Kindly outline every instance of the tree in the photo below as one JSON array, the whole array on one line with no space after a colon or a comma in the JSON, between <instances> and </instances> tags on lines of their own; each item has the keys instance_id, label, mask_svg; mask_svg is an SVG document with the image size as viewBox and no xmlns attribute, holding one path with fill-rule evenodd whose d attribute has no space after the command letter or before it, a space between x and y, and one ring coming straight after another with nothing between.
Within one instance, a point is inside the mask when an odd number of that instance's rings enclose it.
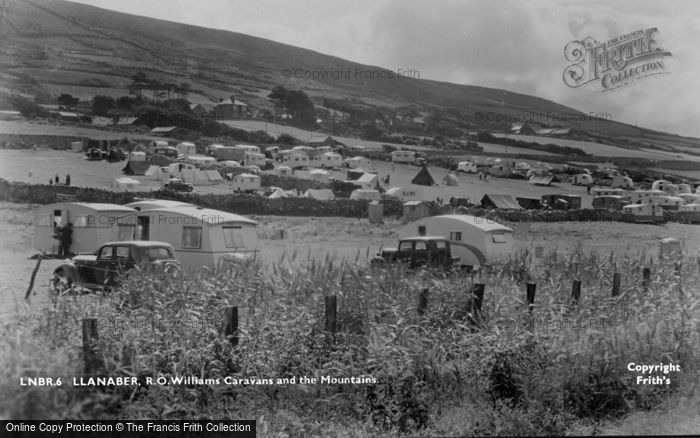
<instances>
[{"instance_id":1,"label":"tree","mask_svg":"<svg viewBox=\"0 0 700 438\"><path fill-rule=\"evenodd\" d=\"M34 102L24 98L20 96L12 96L9 100L11 105L15 110L20 112L25 118L48 117L49 113L44 109Z\"/></svg>"},{"instance_id":2,"label":"tree","mask_svg":"<svg viewBox=\"0 0 700 438\"><path fill-rule=\"evenodd\" d=\"M68 108L72 108L76 106L79 102L79 99L70 95L71 94L62 93L57 99L58 105L61 106Z\"/></svg>"},{"instance_id":3,"label":"tree","mask_svg":"<svg viewBox=\"0 0 700 438\"><path fill-rule=\"evenodd\" d=\"M92 105L92 109L93 113L99 116L106 116L109 110L115 107L115 99L109 96L100 95L96 95L93 99Z\"/></svg>"}]
</instances>

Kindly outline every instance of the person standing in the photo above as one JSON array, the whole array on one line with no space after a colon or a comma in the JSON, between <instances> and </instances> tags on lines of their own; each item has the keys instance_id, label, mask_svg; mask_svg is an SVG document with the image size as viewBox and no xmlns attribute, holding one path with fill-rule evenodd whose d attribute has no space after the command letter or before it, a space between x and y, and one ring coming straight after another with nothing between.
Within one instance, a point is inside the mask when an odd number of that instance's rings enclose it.
<instances>
[{"instance_id":1,"label":"person standing","mask_svg":"<svg viewBox=\"0 0 700 438\"><path fill-rule=\"evenodd\" d=\"M60 179L58 173L55 176L55 184L59 184L60 183Z\"/></svg>"},{"instance_id":2,"label":"person standing","mask_svg":"<svg viewBox=\"0 0 700 438\"><path fill-rule=\"evenodd\" d=\"M59 257L68 257L70 253L70 247L72 244L73 224L69 222L66 226L60 229L60 238L59 253Z\"/></svg>"},{"instance_id":3,"label":"person standing","mask_svg":"<svg viewBox=\"0 0 700 438\"><path fill-rule=\"evenodd\" d=\"M65 182L66 186L70 186L71 184L71 178L69 174L67 174L66 177Z\"/></svg>"}]
</instances>

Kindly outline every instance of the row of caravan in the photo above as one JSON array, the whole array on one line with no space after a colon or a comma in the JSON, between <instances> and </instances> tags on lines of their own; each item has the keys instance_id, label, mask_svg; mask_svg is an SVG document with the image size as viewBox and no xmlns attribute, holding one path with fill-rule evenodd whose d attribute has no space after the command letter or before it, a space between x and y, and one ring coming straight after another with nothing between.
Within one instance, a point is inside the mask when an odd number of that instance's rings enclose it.
<instances>
[{"instance_id":1,"label":"row of caravan","mask_svg":"<svg viewBox=\"0 0 700 438\"><path fill-rule=\"evenodd\" d=\"M55 236L57 229L71 223L73 227L72 244L69 251L76 253L91 253L108 241L150 240L170 243L175 250L177 259L181 261L184 268L189 269L215 264L223 258L254 256L258 249L256 222L240 215L204 208L181 202L160 200L150 200L121 205L97 203L56 203L43 206L35 212L33 245L36 250L52 254L57 254L58 242Z\"/></svg>"}]
</instances>

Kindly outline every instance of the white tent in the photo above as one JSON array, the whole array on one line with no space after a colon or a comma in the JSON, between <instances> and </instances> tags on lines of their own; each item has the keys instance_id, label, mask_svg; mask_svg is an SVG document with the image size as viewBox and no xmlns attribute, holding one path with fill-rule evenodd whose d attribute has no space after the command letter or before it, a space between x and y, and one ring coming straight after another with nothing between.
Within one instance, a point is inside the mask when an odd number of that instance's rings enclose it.
<instances>
[{"instance_id":1,"label":"white tent","mask_svg":"<svg viewBox=\"0 0 700 438\"><path fill-rule=\"evenodd\" d=\"M163 172L160 167L155 165L151 165L146 171L144 175L146 180L160 180L164 177L163 176L162 174L166 174L168 172Z\"/></svg>"},{"instance_id":2,"label":"white tent","mask_svg":"<svg viewBox=\"0 0 700 438\"><path fill-rule=\"evenodd\" d=\"M132 178L125 177L121 177L114 180L111 185L112 190L117 191L138 191L140 187L140 182Z\"/></svg>"},{"instance_id":3,"label":"white tent","mask_svg":"<svg viewBox=\"0 0 700 438\"><path fill-rule=\"evenodd\" d=\"M207 175L207 176L209 180L212 184L218 184L223 182L224 180L223 178L219 172L215 170L207 170L203 172Z\"/></svg>"},{"instance_id":4,"label":"white tent","mask_svg":"<svg viewBox=\"0 0 700 438\"><path fill-rule=\"evenodd\" d=\"M332 190L328 189L310 189L305 192L304 197L319 200L331 200L335 199L335 195L333 194Z\"/></svg>"}]
</instances>

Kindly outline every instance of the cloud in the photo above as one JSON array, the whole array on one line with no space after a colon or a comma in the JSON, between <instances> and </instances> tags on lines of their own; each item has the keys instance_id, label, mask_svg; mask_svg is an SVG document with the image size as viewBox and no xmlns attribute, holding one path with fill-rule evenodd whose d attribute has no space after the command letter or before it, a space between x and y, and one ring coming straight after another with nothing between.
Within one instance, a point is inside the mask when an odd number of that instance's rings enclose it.
<instances>
[{"instance_id":1,"label":"cloud","mask_svg":"<svg viewBox=\"0 0 700 438\"><path fill-rule=\"evenodd\" d=\"M700 105L695 104L695 96L700 95L700 84L695 78L695 72L700 71L700 51L695 47L700 38L700 1L619 0L614 2L566 0L553 1L477 0L470 1L446 0L435 3L419 0L331 2L316 0L285 2L269 0L234 2L224 0L149 2L133 0L79 0L97 6L181 22L250 34L367 64L390 68L417 69L422 78L504 89L538 96L587 112L609 112L615 120L684 135L700 136ZM622 90L601 94L590 88L572 89L563 84L562 73L567 64L562 50L568 42L590 36L602 41L646 27L658 27L659 43L674 54L669 63L670 75L647 78Z\"/></svg>"}]
</instances>

